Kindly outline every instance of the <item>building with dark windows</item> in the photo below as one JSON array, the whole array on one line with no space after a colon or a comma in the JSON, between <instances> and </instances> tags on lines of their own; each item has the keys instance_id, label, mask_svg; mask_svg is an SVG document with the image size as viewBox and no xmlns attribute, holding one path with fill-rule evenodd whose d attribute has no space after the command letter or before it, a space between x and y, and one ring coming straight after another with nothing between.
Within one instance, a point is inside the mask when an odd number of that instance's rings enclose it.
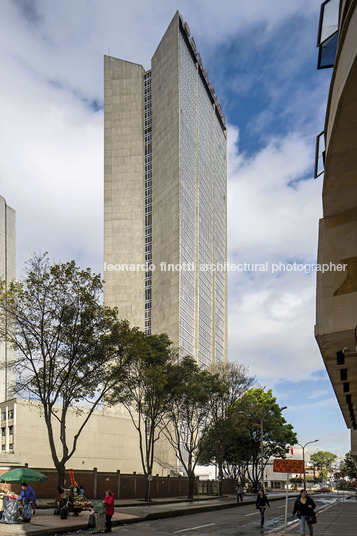
<instances>
[{"instance_id":1,"label":"building with dark windows","mask_svg":"<svg viewBox=\"0 0 357 536\"><path fill-rule=\"evenodd\" d=\"M323 184L323 217L320 221L319 230L318 263L329 267L325 272L317 272L317 299L315 335L346 424L351 431L351 453L357 460L357 8L357 0L328 0L322 5L319 34L325 38L320 45L319 63L333 67L324 128L318 139L316 174L324 173ZM343 265L343 270L335 269L337 265Z\"/></svg>"},{"instance_id":2,"label":"building with dark windows","mask_svg":"<svg viewBox=\"0 0 357 536\"><path fill-rule=\"evenodd\" d=\"M105 56L104 128L105 132L105 217L104 254L105 304L119 308L119 315L149 333L167 333L182 355L192 355L201 366L226 362L227 357L226 240L226 217L227 159L225 118L188 26L177 11L152 59L148 72L140 65L112 57Z\"/></svg>"}]
</instances>

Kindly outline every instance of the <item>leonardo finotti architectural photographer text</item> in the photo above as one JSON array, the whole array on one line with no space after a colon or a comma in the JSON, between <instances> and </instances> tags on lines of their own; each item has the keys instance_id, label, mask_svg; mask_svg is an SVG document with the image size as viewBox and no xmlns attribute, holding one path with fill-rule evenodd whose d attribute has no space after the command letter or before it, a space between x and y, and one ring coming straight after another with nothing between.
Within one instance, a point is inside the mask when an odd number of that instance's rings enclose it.
<instances>
[{"instance_id":1,"label":"leonardo finotti architectural photographer text","mask_svg":"<svg viewBox=\"0 0 357 536\"><path fill-rule=\"evenodd\" d=\"M230 263L202 264L188 263L172 264L165 262L160 262L158 265L145 263L141 264L130 264L126 263L122 264L110 264L104 263L104 271L130 272L143 271L145 272L158 270L164 272L183 272L188 271L192 272L196 271L215 272L225 271L226 272L269 272L273 274L283 272L302 272L308 274L315 272L341 272L347 270L347 264L323 263L325 264L299 263L295 262L291 263L272 263L268 262L262 263Z\"/></svg>"}]
</instances>

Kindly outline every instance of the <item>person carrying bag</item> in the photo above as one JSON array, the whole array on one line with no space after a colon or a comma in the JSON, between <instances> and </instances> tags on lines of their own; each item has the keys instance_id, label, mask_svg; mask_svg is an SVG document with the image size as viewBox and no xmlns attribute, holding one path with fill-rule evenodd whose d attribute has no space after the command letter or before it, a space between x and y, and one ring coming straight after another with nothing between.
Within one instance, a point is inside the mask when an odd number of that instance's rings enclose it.
<instances>
[{"instance_id":1,"label":"person carrying bag","mask_svg":"<svg viewBox=\"0 0 357 536\"><path fill-rule=\"evenodd\" d=\"M307 491L304 489L300 491L300 497L296 499L294 506L293 512L292 514L294 518L295 514L299 520L300 528L300 535L305 535L305 524L307 524L310 536L314 535L313 534L313 526L316 522L316 515L314 511L316 506L312 498L307 495Z\"/></svg>"}]
</instances>

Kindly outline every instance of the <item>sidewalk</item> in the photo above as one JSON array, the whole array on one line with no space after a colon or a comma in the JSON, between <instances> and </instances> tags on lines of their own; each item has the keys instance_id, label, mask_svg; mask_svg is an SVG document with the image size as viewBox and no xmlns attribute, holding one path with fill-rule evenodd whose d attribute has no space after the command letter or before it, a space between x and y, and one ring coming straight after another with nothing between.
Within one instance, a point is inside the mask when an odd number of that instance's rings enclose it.
<instances>
[{"instance_id":1,"label":"sidewalk","mask_svg":"<svg viewBox=\"0 0 357 536\"><path fill-rule=\"evenodd\" d=\"M336 502L317 512L317 523L314 527L314 536L356 536L357 532L357 503L354 499L343 502ZM273 532L274 536L294 536L299 534L299 523L290 521L286 531Z\"/></svg>"},{"instance_id":2,"label":"sidewalk","mask_svg":"<svg viewBox=\"0 0 357 536\"><path fill-rule=\"evenodd\" d=\"M153 500L150 504L140 500L115 500L115 510L112 520L113 527L148 520L167 518L205 511L209 511L237 507L236 495L221 497L206 496L190 501L182 497ZM69 514L67 519L63 520L57 515L53 514L54 504L50 509L45 501L38 501L39 508L29 524L0 524L0 535L22 536L27 535L35 536L54 535L63 533L88 531L87 525L90 512L86 511L81 512L79 516ZM255 497L247 497L243 504L255 504ZM276 496L270 500L277 499L282 496Z\"/></svg>"},{"instance_id":3,"label":"sidewalk","mask_svg":"<svg viewBox=\"0 0 357 536\"><path fill-rule=\"evenodd\" d=\"M113 527L148 520L179 516L194 513L238 507L243 503L237 504L235 495L221 498L213 497L206 497L190 501L181 498L153 500L149 505L143 501L123 500L115 501L116 511L113 517ZM23 536L27 535L36 536L54 535L72 532L78 533L87 530L87 534L91 534L87 527L89 512L84 511L77 517L70 513L66 520L60 519L58 515L53 515L53 508L48 509L40 508L45 505L40 503L40 507L30 524L18 524L10 525L0 524L0 535ZM314 527L314 536L355 536L357 532L357 502L353 499L342 502L336 502L319 511L317 515L318 522ZM268 533L274 536L294 536L299 534L299 527L297 522L290 519L286 532L281 530ZM244 504L255 504L255 497L245 497ZM269 501L281 499L286 494L269 497Z\"/></svg>"}]
</instances>

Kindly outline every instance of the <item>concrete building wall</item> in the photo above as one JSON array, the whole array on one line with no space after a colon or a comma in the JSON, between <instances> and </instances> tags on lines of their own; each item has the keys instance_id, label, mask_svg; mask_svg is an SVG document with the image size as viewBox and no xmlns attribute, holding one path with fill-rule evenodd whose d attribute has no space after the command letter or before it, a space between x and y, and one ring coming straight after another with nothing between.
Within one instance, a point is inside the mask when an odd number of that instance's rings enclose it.
<instances>
[{"instance_id":1,"label":"concrete building wall","mask_svg":"<svg viewBox=\"0 0 357 536\"><path fill-rule=\"evenodd\" d=\"M132 325L144 329L144 284L145 270L135 265L143 266L145 262L144 251L144 184L143 99L143 82L144 70L142 66L114 58L105 56L104 63L104 183L105 199L104 222L104 250L105 272L104 300L108 306L119 306L119 318L129 319Z\"/></svg>"},{"instance_id":2,"label":"concrete building wall","mask_svg":"<svg viewBox=\"0 0 357 536\"><path fill-rule=\"evenodd\" d=\"M217 121L215 121L214 175L215 179L214 186L214 223L215 227L214 252L214 261L216 265L223 265L227 260L227 143L226 132L221 127ZM227 287L227 272L218 269L214 274L214 295L213 299L214 311L214 341L212 345L214 349L214 363L227 362L228 342L228 317L227 306L228 302Z\"/></svg>"},{"instance_id":3,"label":"concrete building wall","mask_svg":"<svg viewBox=\"0 0 357 536\"><path fill-rule=\"evenodd\" d=\"M180 230L179 207L179 103L179 70L178 61L179 17L177 13L167 30L152 59L152 147L153 151L152 174L152 185L153 197L152 205L153 227L152 256L156 268L152 276L152 333L167 332L175 345L179 346L179 292L180 274L178 270L168 271L161 269L161 262L177 266L180 262L180 248L179 244Z\"/></svg>"},{"instance_id":4,"label":"concrete building wall","mask_svg":"<svg viewBox=\"0 0 357 536\"><path fill-rule=\"evenodd\" d=\"M357 430L351 430L351 453L354 458L357 459Z\"/></svg>"},{"instance_id":5,"label":"concrete building wall","mask_svg":"<svg viewBox=\"0 0 357 536\"><path fill-rule=\"evenodd\" d=\"M8 283L16 277L16 214L14 210L6 204L6 200L0 195L0 279L4 280ZM8 394L15 377L14 373L7 365L11 363L14 359L14 351L4 342L0 340L0 364L5 366L0 366L0 402L8 398Z\"/></svg>"},{"instance_id":6,"label":"concrete building wall","mask_svg":"<svg viewBox=\"0 0 357 536\"><path fill-rule=\"evenodd\" d=\"M326 367L347 425L353 431L352 439L355 435L357 424L357 358L356 337L357 283L357 141L356 137L357 121L357 0L348 3L340 1L340 13L338 31L338 46L332 75L325 122L325 163L323 193L323 217L320 221L319 232L318 263L331 267L323 272L317 272L317 289L315 334ZM352 440L352 452L357 457L355 441ZM343 269L334 269L335 265L343 265Z\"/></svg>"},{"instance_id":7,"label":"concrete building wall","mask_svg":"<svg viewBox=\"0 0 357 536\"><path fill-rule=\"evenodd\" d=\"M143 473L140 456L138 434L127 411L120 405L113 408L104 408L100 411L95 411L81 434L76 451L67 464L67 468L88 470L97 467L99 471L115 471L119 470L124 473ZM23 465L27 462L30 467L45 468L50 468L54 466L49 446L47 431L40 402L16 398L0 404L2 437L2 445L7 445L0 451L0 464L13 465ZM173 469L175 460L171 451L165 441L159 441L153 474L166 475ZM84 408L80 409L73 408L69 410L67 432L69 446L88 410ZM59 430L55 429L57 446L60 454Z\"/></svg>"},{"instance_id":8,"label":"concrete building wall","mask_svg":"<svg viewBox=\"0 0 357 536\"><path fill-rule=\"evenodd\" d=\"M185 27L180 24L179 41L180 150L180 261L182 266L194 264L195 270L182 270L180 274L180 345L181 355L187 353L194 356L200 364L208 366L217 362L225 362L227 358L226 341L226 274L224 268L227 256L226 243L226 187L227 179L226 162L227 158L226 145L226 133L217 114L216 103L207 80L207 74L201 64Z\"/></svg>"},{"instance_id":9,"label":"concrete building wall","mask_svg":"<svg viewBox=\"0 0 357 536\"><path fill-rule=\"evenodd\" d=\"M202 365L209 366L217 361L227 361L226 330L226 274L223 270L217 275L210 268L205 272L199 270L200 263L226 262L226 140L224 119L218 102L185 24L177 11L153 56L150 71L145 73L141 66L110 57L105 57L105 238L104 242L105 280L104 300L107 305L118 306L120 317L150 333L167 333L182 355L192 355ZM175 467L175 458L163 442L157 447L156 455L160 463ZM150 275L146 270L121 271L117 270L123 263L144 264L149 258L155 268ZM195 264L193 272L183 266L187 261Z\"/></svg>"},{"instance_id":10,"label":"concrete building wall","mask_svg":"<svg viewBox=\"0 0 357 536\"><path fill-rule=\"evenodd\" d=\"M151 71L145 74L141 66L110 58L105 60L105 303L118 306L121 317L127 318L131 324L146 328L148 333L167 333L182 355L192 355L202 366L227 361L227 275L224 270L227 254L226 236L227 232L226 213L227 155L225 122L217 99L187 26L176 12L152 59ZM120 261L130 258L135 262L151 259L154 269L149 278L143 273L119 273L114 269L119 254ZM201 270L201 265L215 266L218 262L222 267L216 274L212 268ZM133 168L139 152L141 168ZM130 240L125 234L130 230Z\"/></svg>"}]
</instances>

